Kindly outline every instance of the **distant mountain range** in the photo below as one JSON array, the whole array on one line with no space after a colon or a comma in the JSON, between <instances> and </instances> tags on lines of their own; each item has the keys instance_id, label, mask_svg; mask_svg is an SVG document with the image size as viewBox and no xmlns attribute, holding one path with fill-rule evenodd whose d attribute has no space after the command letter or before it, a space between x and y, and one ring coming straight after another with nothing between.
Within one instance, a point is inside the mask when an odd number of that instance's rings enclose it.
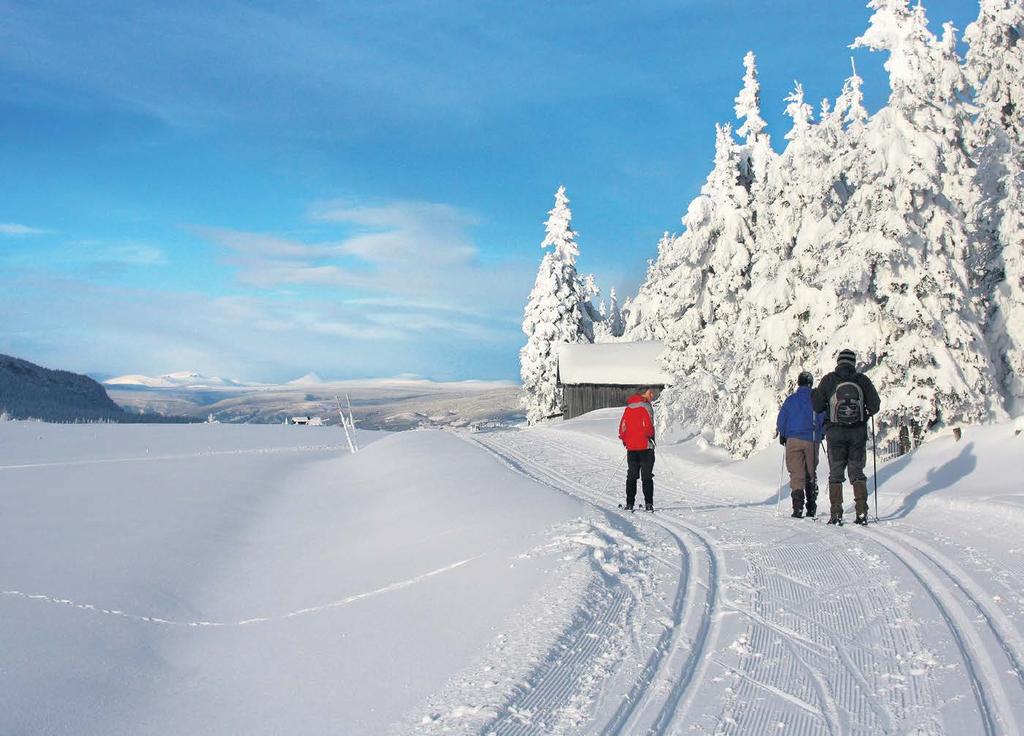
<instances>
[{"instance_id":1,"label":"distant mountain range","mask_svg":"<svg viewBox=\"0 0 1024 736\"><path fill-rule=\"evenodd\" d=\"M106 379L104 383L113 399L125 409L127 414L171 415L201 420L211 417L221 422L252 423L278 423L294 416L316 416L328 423L337 423L337 401L351 402L358 425L363 428L397 430L425 427L453 427L478 428L515 424L522 421L518 387L508 381L475 381L437 382L411 375L372 379L328 380L313 372L282 384L252 383L207 376L195 371L184 371L154 376L132 374Z\"/></svg>"},{"instance_id":2,"label":"distant mountain range","mask_svg":"<svg viewBox=\"0 0 1024 736\"><path fill-rule=\"evenodd\" d=\"M62 422L106 420L111 421L123 421L125 412L110 399L102 385L87 376L61 370L51 370L21 359L0 354L0 412L16 419L36 418L47 421Z\"/></svg>"},{"instance_id":3,"label":"distant mountain range","mask_svg":"<svg viewBox=\"0 0 1024 736\"><path fill-rule=\"evenodd\" d=\"M137 374L130 374L107 379L102 382L106 385L127 388L136 387L148 389L203 388L237 387L245 384L231 380L215 377L207 377L193 371L185 371L166 374L154 377Z\"/></svg>"},{"instance_id":4,"label":"distant mountain range","mask_svg":"<svg viewBox=\"0 0 1024 736\"><path fill-rule=\"evenodd\" d=\"M358 387L418 387L440 390L444 389L475 390L513 388L515 384L508 381L491 381L471 380L439 382L411 374L403 374L392 377L332 380L323 378L313 371L295 379L281 384L253 382L205 376L195 371L181 371L155 376L130 374L104 379L102 384L116 390L179 390L184 389L215 390L293 389L307 387L344 389Z\"/></svg>"}]
</instances>

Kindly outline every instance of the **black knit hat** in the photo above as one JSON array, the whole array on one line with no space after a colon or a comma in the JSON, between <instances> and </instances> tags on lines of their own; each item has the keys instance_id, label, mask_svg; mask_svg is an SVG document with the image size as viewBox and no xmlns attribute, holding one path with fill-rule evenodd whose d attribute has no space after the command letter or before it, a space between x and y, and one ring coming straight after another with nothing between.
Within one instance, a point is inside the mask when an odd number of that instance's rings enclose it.
<instances>
[{"instance_id":1,"label":"black knit hat","mask_svg":"<svg viewBox=\"0 0 1024 736\"><path fill-rule=\"evenodd\" d=\"M797 386L813 386L813 376L809 371L804 371L799 374L797 382Z\"/></svg>"},{"instance_id":2,"label":"black knit hat","mask_svg":"<svg viewBox=\"0 0 1024 736\"><path fill-rule=\"evenodd\" d=\"M837 357L837 365L841 366L845 364L852 368L856 369L856 355L854 351L850 349L845 349L840 351Z\"/></svg>"}]
</instances>

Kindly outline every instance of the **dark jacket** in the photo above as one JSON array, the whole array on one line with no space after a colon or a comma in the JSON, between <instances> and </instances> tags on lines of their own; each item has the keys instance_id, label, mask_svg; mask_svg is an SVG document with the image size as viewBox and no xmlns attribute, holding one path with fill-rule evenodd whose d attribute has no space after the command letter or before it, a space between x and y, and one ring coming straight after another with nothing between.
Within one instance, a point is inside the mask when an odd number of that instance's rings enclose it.
<instances>
[{"instance_id":1,"label":"dark jacket","mask_svg":"<svg viewBox=\"0 0 1024 736\"><path fill-rule=\"evenodd\" d=\"M812 407L811 390L809 386L801 386L784 401L777 418L777 430L781 437L800 439L816 443L824 438L823 429L825 416L823 412L815 412Z\"/></svg>"},{"instance_id":2,"label":"dark jacket","mask_svg":"<svg viewBox=\"0 0 1024 736\"><path fill-rule=\"evenodd\" d=\"M824 377L813 391L812 400L814 411L825 411L825 424L826 428L833 425L829 420L828 411L829 400L840 383L851 381L857 383L863 391L866 415L870 417L878 412L880 408L880 399L874 386L867 376L844 364L838 366L835 370ZM864 426L865 422L861 422L858 426Z\"/></svg>"}]
</instances>

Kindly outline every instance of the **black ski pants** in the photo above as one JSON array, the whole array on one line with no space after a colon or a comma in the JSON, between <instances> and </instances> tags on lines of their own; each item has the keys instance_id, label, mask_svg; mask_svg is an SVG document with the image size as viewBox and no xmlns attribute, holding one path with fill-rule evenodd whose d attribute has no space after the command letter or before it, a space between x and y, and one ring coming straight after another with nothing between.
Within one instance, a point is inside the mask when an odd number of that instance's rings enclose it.
<instances>
[{"instance_id":1,"label":"black ski pants","mask_svg":"<svg viewBox=\"0 0 1024 736\"><path fill-rule=\"evenodd\" d=\"M637 480L642 477L642 486L645 504L653 505L653 494L654 490L653 475L653 469L655 461L655 452L652 448L645 450L631 450L627 451L626 503L628 507L634 505L637 489Z\"/></svg>"},{"instance_id":2,"label":"black ski pants","mask_svg":"<svg viewBox=\"0 0 1024 736\"><path fill-rule=\"evenodd\" d=\"M830 484L842 484L848 471L850 483L854 484L867 480L864 470L866 462L867 425L849 427L834 425L826 429L830 475L829 480Z\"/></svg>"}]
</instances>

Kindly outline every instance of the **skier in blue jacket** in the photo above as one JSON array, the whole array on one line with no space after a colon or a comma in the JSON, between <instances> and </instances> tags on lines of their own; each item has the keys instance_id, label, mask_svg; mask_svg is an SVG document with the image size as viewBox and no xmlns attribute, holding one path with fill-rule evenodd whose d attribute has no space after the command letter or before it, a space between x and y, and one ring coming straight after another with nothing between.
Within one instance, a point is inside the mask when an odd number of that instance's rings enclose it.
<instances>
[{"instance_id":1,"label":"skier in blue jacket","mask_svg":"<svg viewBox=\"0 0 1024 736\"><path fill-rule=\"evenodd\" d=\"M824 437L825 412L814 412L812 401L813 376L805 371L798 374L798 389L784 401L777 418L777 428L780 442L785 448L786 465L790 475L791 494L794 518L801 518L804 514L804 505L806 499L806 515L813 518L816 514L818 489L816 475L819 445Z\"/></svg>"}]
</instances>

